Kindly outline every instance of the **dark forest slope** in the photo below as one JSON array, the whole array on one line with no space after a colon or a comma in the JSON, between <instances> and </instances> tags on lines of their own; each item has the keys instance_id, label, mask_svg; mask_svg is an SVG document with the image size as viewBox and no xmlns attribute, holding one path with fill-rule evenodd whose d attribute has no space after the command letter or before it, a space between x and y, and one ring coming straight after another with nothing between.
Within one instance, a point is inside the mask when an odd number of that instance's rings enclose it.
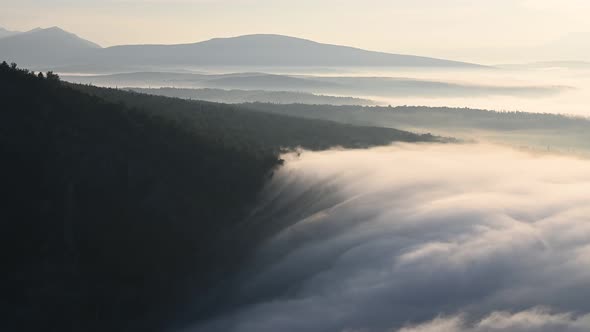
<instances>
[{"instance_id":1,"label":"dark forest slope","mask_svg":"<svg viewBox=\"0 0 590 332\"><path fill-rule=\"evenodd\" d=\"M350 148L360 148L388 144L394 141L414 142L425 141L437 141L441 139L430 135L418 135L407 131L371 126L356 126L323 120L316 120L258 112L255 107L248 108L239 106L150 95L109 88L103 88L87 85L70 85L76 89L114 103L120 103L145 110L154 114L168 118L191 128L198 134L240 146L248 144L250 148L279 150L300 146L307 149L318 150L339 146Z\"/></svg>"},{"instance_id":2,"label":"dark forest slope","mask_svg":"<svg viewBox=\"0 0 590 332\"><path fill-rule=\"evenodd\" d=\"M3 291L3 312L14 312L23 330L70 331L150 329L159 330L159 326L180 302L188 284L194 287L207 284L215 269L223 269L225 257L216 238L241 219L271 170L280 161L273 151L251 150L197 135L169 120L98 99L64 86L53 78L43 79L1 65L0 74L0 93L3 104L0 125L0 149L3 159L3 252L8 253L4 266Z\"/></svg>"},{"instance_id":3,"label":"dark forest slope","mask_svg":"<svg viewBox=\"0 0 590 332\"><path fill-rule=\"evenodd\" d=\"M208 299L219 296L210 292L214 284L236 269L241 259L256 242L256 230L235 230L246 215L272 170L280 164L278 152L283 148L302 147L317 149L338 145L351 146L369 146L394 140L427 141L436 140L431 136L420 136L396 130L361 127L247 111L229 105L187 101L63 83L54 75L35 75L4 63L0 67L0 142L2 185L2 223L3 281L1 287L0 309L5 315L1 328L11 331L161 331L173 321L186 303L206 305ZM197 309L190 317L208 314Z\"/></svg>"},{"instance_id":4,"label":"dark forest slope","mask_svg":"<svg viewBox=\"0 0 590 332\"><path fill-rule=\"evenodd\" d=\"M136 88L132 87L125 89L141 93L163 96L187 99L226 103L266 102L266 103L289 104L295 103L310 104L349 105L376 105L374 101L360 98L324 95L300 92L288 91L243 90L229 90L205 88L201 89L175 88Z\"/></svg>"}]
</instances>

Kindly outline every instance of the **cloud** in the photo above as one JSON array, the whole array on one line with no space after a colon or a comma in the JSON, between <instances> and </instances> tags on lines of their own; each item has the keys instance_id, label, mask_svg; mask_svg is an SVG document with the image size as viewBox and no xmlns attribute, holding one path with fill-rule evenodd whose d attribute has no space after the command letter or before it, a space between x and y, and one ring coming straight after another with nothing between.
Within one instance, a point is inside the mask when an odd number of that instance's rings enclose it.
<instances>
[{"instance_id":1,"label":"cloud","mask_svg":"<svg viewBox=\"0 0 590 332\"><path fill-rule=\"evenodd\" d=\"M590 330L590 315L575 316L570 313L551 313L548 309L540 308L533 309L519 312L513 314L508 312L494 312L480 321L473 324L467 323L461 316L457 316L445 318L438 317L432 321L415 326L400 328L398 332L492 332L558 332L581 332Z\"/></svg>"},{"instance_id":2,"label":"cloud","mask_svg":"<svg viewBox=\"0 0 590 332\"><path fill-rule=\"evenodd\" d=\"M590 302L590 161L550 155L534 155L489 145L397 145L393 147L352 151L306 152L299 159L289 155L286 165L274 176L254 220L268 228L281 230L261 245L242 273L233 280L231 306L210 320L194 327L189 331L455 331L460 332L503 331L587 331Z\"/></svg>"}]
</instances>

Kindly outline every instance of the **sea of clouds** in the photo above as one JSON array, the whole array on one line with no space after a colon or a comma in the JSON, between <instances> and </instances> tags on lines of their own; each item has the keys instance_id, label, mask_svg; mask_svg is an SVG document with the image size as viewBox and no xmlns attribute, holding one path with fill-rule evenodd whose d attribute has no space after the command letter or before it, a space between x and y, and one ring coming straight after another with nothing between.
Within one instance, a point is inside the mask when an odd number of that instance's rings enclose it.
<instances>
[{"instance_id":1,"label":"sea of clouds","mask_svg":"<svg viewBox=\"0 0 590 332\"><path fill-rule=\"evenodd\" d=\"M482 144L434 145L409 144L364 150L338 150L286 156L287 162L274 176L261 203L259 214L272 211L270 222L279 230L260 246L243 272L234 281L235 306L189 331L280 331L509 332L590 331L590 160L546 154L535 155L503 147Z\"/></svg>"}]
</instances>

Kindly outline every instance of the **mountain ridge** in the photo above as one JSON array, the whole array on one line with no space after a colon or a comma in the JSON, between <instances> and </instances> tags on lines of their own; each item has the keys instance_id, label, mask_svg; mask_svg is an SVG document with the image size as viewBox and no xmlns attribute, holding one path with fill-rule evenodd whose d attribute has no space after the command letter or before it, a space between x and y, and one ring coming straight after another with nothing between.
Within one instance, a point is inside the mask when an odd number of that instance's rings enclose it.
<instances>
[{"instance_id":1,"label":"mountain ridge","mask_svg":"<svg viewBox=\"0 0 590 332\"><path fill-rule=\"evenodd\" d=\"M31 65L49 66L54 65L76 63L92 54L94 50L101 49L99 45L57 27L44 28L46 29L37 28L29 31L8 36L0 39L0 59L7 61L14 62L25 63Z\"/></svg>"},{"instance_id":2,"label":"mountain ridge","mask_svg":"<svg viewBox=\"0 0 590 332\"><path fill-rule=\"evenodd\" d=\"M300 66L345 67L417 67L474 68L489 68L476 64L421 56L371 51L353 47L322 43L302 38L273 34L254 34L223 38L214 38L200 42L180 44L144 44L111 46L103 48L99 45L55 26L50 28L33 30L0 39L0 59L43 67L50 69L55 66L64 65L109 66L237 66L279 66L296 67Z\"/></svg>"},{"instance_id":3,"label":"mountain ridge","mask_svg":"<svg viewBox=\"0 0 590 332\"><path fill-rule=\"evenodd\" d=\"M105 48L103 52L107 57L122 58L135 58L136 62L145 63L154 62L158 59L169 58L174 64L197 64L195 59L199 60L202 65L257 65L310 66L405 66L432 67L475 67L484 68L485 66L469 63L422 56L389 53L377 51L372 51L354 47L322 43L302 38L275 34L252 34L232 37L220 38L214 38L200 42L176 44L152 44L118 45ZM171 53L181 51L182 55Z\"/></svg>"},{"instance_id":4,"label":"mountain ridge","mask_svg":"<svg viewBox=\"0 0 590 332\"><path fill-rule=\"evenodd\" d=\"M0 39L3 38L4 38L19 34L22 32L18 31L12 31L2 27L0 27Z\"/></svg>"}]
</instances>

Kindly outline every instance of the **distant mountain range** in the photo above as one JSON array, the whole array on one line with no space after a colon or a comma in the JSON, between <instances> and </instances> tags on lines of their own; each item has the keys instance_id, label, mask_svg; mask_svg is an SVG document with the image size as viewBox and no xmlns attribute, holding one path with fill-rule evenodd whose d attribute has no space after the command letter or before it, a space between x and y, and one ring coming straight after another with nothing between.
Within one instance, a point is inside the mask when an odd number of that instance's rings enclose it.
<instances>
[{"instance_id":1,"label":"distant mountain range","mask_svg":"<svg viewBox=\"0 0 590 332\"><path fill-rule=\"evenodd\" d=\"M0 38L2 38L15 35L20 33L22 32L15 31L11 31L0 27Z\"/></svg>"},{"instance_id":2,"label":"distant mountain range","mask_svg":"<svg viewBox=\"0 0 590 332\"><path fill-rule=\"evenodd\" d=\"M21 34L2 29L0 41L0 60L13 61L26 66L44 66L49 68L66 65L81 66L237 66L316 66L329 67L352 66L423 67L469 68L484 67L474 64L426 57L369 51L351 47L325 44L303 39L278 35L263 34L242 36L230 38L217 38L199 43L171 45L124 45L105 48L56 27L45 29L36 29Z\"/></svg>"},{"instance_id":3,"label":"distant mountain range","mask_svg":"<svg viewBox=\"0 0 590 332\"><path fill-rule=\"evenodd\" d=\"M103 86L119 87L128 86L141 88L158 87L199 88L280 91L302 92L338 95L392 97L401 96L459 97L472 96L515 96L538 97L556 94L572 88L565 86L504 86L461 84L451 82L395 77L347 77L288 75L282 75L252 72L225 74L206 74L163 72L132 72L107 75L62 75L63 79L70 82Z\"/></svg>"}]
</instances>

